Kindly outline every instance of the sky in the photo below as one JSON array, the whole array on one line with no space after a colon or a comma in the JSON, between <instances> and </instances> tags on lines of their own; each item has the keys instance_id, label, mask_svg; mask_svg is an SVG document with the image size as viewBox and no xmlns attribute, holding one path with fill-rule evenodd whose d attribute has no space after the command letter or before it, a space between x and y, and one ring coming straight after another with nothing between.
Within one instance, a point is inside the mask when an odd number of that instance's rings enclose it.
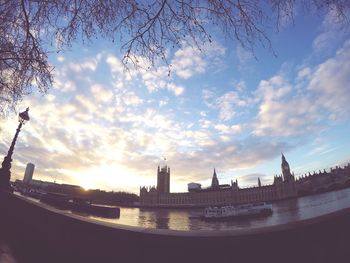
<instances>
[{"instance_id":1,"label":"sky","mask_svg":"<svg viewBox=\"0 0 350 263\"><path fill-rule=\"evenodd\" d=\"M168 49L168 60L172 65L170 77L167 68L161 61L156 62L156 67L149 70L122 67L120 50L116 44L100 38L89 44L76 43L65 52L51 53L49 59L54 68L54 85L46 95L34 91L18 104L17 111L1 119L0 155L6 154L18 124L16 115L29 106L30 121L23 127L17 142L12 163L12 180L23 178L25 167L29 161L35 164L34 179L61 183L78 184L87 189L100 189L138 193L139 187L156 185L157 166L167 164L171 170L171 192L185 192L189 182L201 183L203 187L209 186L215 167L220 184L226 184L237 179L240 187L257 186L259 176L263 185L272 183L274 174L281 174L281 152L285 155L296 178L306 173L325 169L350 162L350 125L349 121L350 103L350 30L333 23L330 14L318 15L296 14L294 21L286 23L277 30L273 27L267 30L274 52L258 45L255 50L255 57L236 42L226 38L213 28L213 42L202 44L202 51L185 44L180 48ZM147 68L147 63L141 59L141 63Z\"/></svg>"}]
</instances>

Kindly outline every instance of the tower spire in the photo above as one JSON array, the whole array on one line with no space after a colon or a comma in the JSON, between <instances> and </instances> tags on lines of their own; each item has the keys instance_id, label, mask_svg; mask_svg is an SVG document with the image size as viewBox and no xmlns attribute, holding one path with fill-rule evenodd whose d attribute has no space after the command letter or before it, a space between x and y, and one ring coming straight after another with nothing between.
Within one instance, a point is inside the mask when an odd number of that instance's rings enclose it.
<instances>
[{"instance_id":1,"label":"tower spire","mask_svg":"<svg viewBox=\"0 0 350 263\"><path fill-rule=\"evenodd\" d=\"M158 164L157 177L157 192L160 193L170 193L170 167L167 166L165 162L167 158L163 157L163 163L161 168Z\"/></svg>"},{"instance_id":2,"label":"tower spire","mask_svg":"<svg viewBox=\"0 0 350 263\"><path fill-rule=\"evenodd\" d=\"M286 162L286 159L283 153L284 152L281 152L282 158L282 162Z\"/></svg>"},{"instance_id":3,"label":"tower spire","mask_svg":"<svg viewBox=\"0 0 350 263\"><path fill-rule=\"evenodd\" d=\"M290 169L289 163L287 161L283 153L282 154L282 159L281 168L283 177L283 181L293 181L294 179L294 177L291 172Z\"/></svg>"},{"instance_id":4,"label":"tower spire","mask_svg":"<svg viewBox=\"0 0 350 263\"><path fill-rule=\"evenodd\" d=\"M215 167L214 170L213 174L211 187L213 188L217 188L219 187L219 183L216 172Z\"/></svg>"}]
</instances>

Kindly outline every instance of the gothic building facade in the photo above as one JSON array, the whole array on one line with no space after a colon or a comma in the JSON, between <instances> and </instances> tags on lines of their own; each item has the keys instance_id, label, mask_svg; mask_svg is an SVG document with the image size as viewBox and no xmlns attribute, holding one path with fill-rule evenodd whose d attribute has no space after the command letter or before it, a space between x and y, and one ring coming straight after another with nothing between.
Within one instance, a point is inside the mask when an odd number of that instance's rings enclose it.
<instances>
[{"instance_id":1,"label":"gothic building facade","mask_svg":"<svg viewBox=\"0 0 350 263\"><path fill-rule=\"evenodd\" d=\"M146 207L204 207L214 205L222 205L258 202L267 202L296 197L305 194L311 194L323 187L330 188L335 185L350 185L350 164L343 168L337 167L329 173L316 174L307 176L296 179L290 168L289 164L282 153L281 169L283 173L279 176L274 176L273 184L269 185L262 185L258 177L258 186L246 188L240 188L237 179L234 183L231 179L231 185L220 185L214 168L211 186L203 189L200 188L193 191L178 193L170 193L170 168L166 166L158 167L157 174L157 187L140 187L140 205Z\"/></svg>"},{"instance_id":2,"label":"gothic building facade","mask_svg":"<svg viewBox=\"0 0 350 263\"><path fill-rule=\"evenodd\" d=\"M170 168L166 166L165 166L161 168L158 165L157 176L157 192L163 194L170 193Z\"/></svg>"}]
</instances>

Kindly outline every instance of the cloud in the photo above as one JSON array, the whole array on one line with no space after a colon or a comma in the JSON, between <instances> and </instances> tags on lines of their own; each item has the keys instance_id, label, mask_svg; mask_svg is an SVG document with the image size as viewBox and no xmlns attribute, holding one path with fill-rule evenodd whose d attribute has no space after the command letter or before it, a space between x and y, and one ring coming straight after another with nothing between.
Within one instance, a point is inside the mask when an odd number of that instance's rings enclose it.
<instances>
[{"instance_id":1,"label":"cloud","mask_svg":"<svg viewBox=\"0 0 350 263\"><path fill-rule=\"evenodd\" d=\"M312 46L315 52L319 54L322 52L325 53L329 52L334 45L340 42L343 37L344 31L348 30L344 28L344 21L341 21L342 17L338 15L336 9L331 9L325 16L321 25L321 31L317 37L313 40ZM345 16L349 16L346 13Z\"/></svg>"},{"instance_id":2,"label":"cloud","mask_svg":"<svg viewBox=\"0 0 350 263\"><path fill-rule=\"evenodd\" d=\"M177 96L183 95L187 89L179 83L179 79L188 79L197 74L202 74L210 68L221 63L221 57L225 54L225 49L216 43L209 44L203 45L201 51L194 46L183 44L183 47L175 52L173 56L170 60L170 75L169 72L169 67L165 66L156 65L152 65L142 57L134 57L138 61L137 68L131 68L127 71L125 71L120 59L113 55L109 54L107 55L106 62L109 67L115 82L114 84L119 90L125 86L125 81L139 82L139 85L145 86L150 94L162 90L166 90ZM209 66L208 61L212 61Z\"/></svg>"},{"instance_id":3,"label":"cloud","mask_svg":"<svg viewBox=\"0 0 350 263\"><path fill-rule=\"evenodd\" d=\"M221 59L225 54L225 50L222 46L215 42L211 43L207 43L199 48L195 45L192 46L184 44L183 48L182 48L175 52L174 56L171 62L172 68L172 72L179 77L183 79L188 79L196 74L202 74L207 70L210 64L213 68L217 65L222 63Z\"/></svg>"},{"instance_id":4,"label":"cloud","mask_svg":"<svg viewBox=\"0 0 350 263\"><path fill-rule=\"evenodd\" d=\"M97 65L99 61L100 60L96 58L94 59L86 60L80 63L75 63L71 62L67 65L69 69L77 73L88 70L91 71L95 71L97 67Z\"/></svg>"},{"instance_id":5,"label":"cloud","mask_svg":"<svg viewBox=\"0 0 350 263\"><path fill-rule=\"evenodd\" d=\"M54 100L54 103L47 103L50 98L38 96L33 97L23 103L27 104L36 105L31 112L32 119L18 142L14 168L17 174L15 178L21 178L26 163L32 160L36 165L35 179L40 179L70 183L86 184L90 182L99 187L137 191L140 184L154 181L156 165L160 162L160 156L166 156L175 174L171 182L175 184L171 190L183 190L189 181L201 181L211 176L210 171L212 167L219 167L224 171L232 168L247 167L274 157L276 152L291 147L284 143L277 143L265 141L261 138L255 137L238 140L232 139L224 141L216 139L217 133L213 133L210 129L214 127L221 135L233 135L241 132L241 127L237 125L214 124L206 129L202 128L196 129L185 122L181 123L177 122L175 116L159 112L151 107L138 114L134 108L128 108L127 113L120 116L112 114L112 121L105 123L103 117L106 113L106 108L100 108L97 103L101 100L91 93L90 97L75 94L73 99L66 101ZM112 102L107 99L105 106L112 107ZM124 96L132 98L134 94L125 92ZM3 149L6 143L0 143ZM79 116L87 116L88 121L84 118ZM100 91L101 85L95 90ZM192 169L195 163L197 169Z\"/></svg>"},{"instance_id":6,"label":"cloud","mask_svg":"<svg viewBox=\"0 0 350 263\"><path fill-rule=\"evenodd\" d=\"M242 126L238 125L230 125L232 126L222 124L218 124L213 127L221 133L224 134L239 134L242 130Z\"/></svg>"},{"instance_id":7,"label":"cloud","mask_svg":"<svg viewBox=\"0 0 350 263\"><path fill-rule=\"evenodd\" d=\"M210 57L199 54L186 47L174 55L175 68L169 77L167 66L149 70L144 69L125 72L119 58L111 54L106 53L75 61L76 69L72 70L72 63L67 56L57 67L56 87L45 97L35 93L22 103L23 107L30 106L31 121L23 128L16 146L13 165L14 178L22 178L26 163L32 160L36 165L35 178L53 180L57 177L60 182L95 185L104 188L137 192L140 184L155 184L156 168L161 161L162 156L166 156L172 171L172 191L185 191L188 181L205 182L211 178L213 167L234 178L234 172L239 169L251 168L266 161L274 159L280 153L299 147L305 135L313 135L336 120L345 120L349 111L349 63L350 45L347 41L335 56L317 65L304 65L295 72L294 80L281 72L272 77L261 80L255 88L243 80L228 84L228 90L224 86L205 88L199 93L197 89L190 90L183 80L209 72L213 67L209 61L218 59L218 64L224 51L220 49ZM17 126L15 116L11 116L2 127L0 141L0 151L5 154ZM242 183L256 183L256 174L251 174L241 179ZM184 105L183 109L176 108L180 104ZM188 61L186 56L196 57Z\"/></svg>"},{"instance_id":8,"label":"cloud","mask_svg":"<svg viewBox=\"0 0 350 263\"><path fill-rule=\"evenodd\" d=\"M240 67L244 66L250 62L254 59L254 56L252 52L244 48L240 45L239 44L236 48L236 55L238 59Z\"/></svg>"},{"instance_id":9,"label":"cloud","mask_svg":"<svg viewBox=\"0 0 350 263\"><path fill-rule=\"evenodd\" d=\"M206 129L207 129L213 126L213 125L212 121L204 119L200 119L199 122L201 128Z\"/></svg>"},{"instance_id":10,"label":"cloud","mask_svg":"<svg viewBox=\"0 0 350 263\"><path fill-rule=\"evenodd\" d=\"M107 63L110 67L111 72L115 74L123 74L124 72L124 67L120 60L116 56L112 55L108 54L106 60Z\"/></svg>"},{"instance_id":11,"label":"cloud","mask_svg":"<svg viewBox=\"0 0 350 263\"><path fill-rule=\"evenodd\" d=\"M307 79L311 76L312 70L311 71L310 67L304 67L300 69L297 74L297 80L300 81L306 79Z\"/></svg>"},{"instance_id":12,"label":"cloud","mask_svg":"<svg viewBox=\"0 0 350 263\"><path fill-rule=\"evenodd\" d=\"M63 56L58 56L57 59L57 61L62 62L66 61L65 60L65 57Z\"/></svg>"},{"instance_id":13,"label":"cloud","mask_svg":"<svg viewBox=\"0 0 350 263\"><path fill-rule=\"evenodd\" d=\"M210 108L215 108L215 100L214 102L215 96L216 96L214 92L208 89L203 89L202 91L202 95L204 103Z\"/></svg>"},{"instance_id":14,"label":"cloud","mask_svg":"<svg viewBox=\"0 0 350 263\"><path fill-rule=\"evenodd\" d=\"M254 134L261 136L294 136L312 132L317 130L319 126L318 124L320 120L319 110L309 94L298 94L292 92L292 88L290 83L280 75L276 75L269 79L260 81L259 85L256 91L256 97L258 101L261 101L257 117L257 122L253 124L254 130Z\"/></svg>"},{"instance_id":15,"label":"cloud","mask_svg":"<svg viewBox=\"0 0 350 263\"><path fill-rule=\"evenodd\" d=\"M195 75L205 73L209 68L214 67L221 63L221 58L225 53L225 49L217 43L203 45L200 50L195 46L184 44L182 48L176 51L171 61L171 70L169 76L169 68L164 66L153 68L146 62L139 58L140 64L140 68L138 69L138 73L149 92L154 92L163 89L170 91L176 96L182 95L185 91L186 88L176 82L173 76L177 76L181 79L188 79ZM209 60L211 63L207 64ZM220 67L216 67L217 70Z\"/></svg>"},{"instance_id":16,"label":"cloud","mask_svg":"<svg viewBox=\"0 0 350 263\"><path fill-rule=\"evenodd\" d=\"M168 104L169 100L168 98L164 98L166 99L161 99L159 102L159 107L162 107Z\"/></svg>"},{"instance_id":17,"label":"cloud","mask_svg":"<svg viewBox=\"0 0 350 263\"><path fill-rule=\"evenodd\" d=\"M143 103L143 100L134 93L136 92L130 91L128 92L126 92L123 97L124 102L127 106L132 105L139 105Z\"/></svg>"},{"instance_id":18,"label":"cloud","mask_svg":"<svg viewBox=\"0 0 350 263\"><path fill-rule=\"evenodd\" d=\"M168 83L166 86L168 90L172 91L176 96L178 96L182 94L183 94L183 93L185 89L183 86L177 85L173 83Z\"/></svg>"},{"instance_id":19,"label":"cloud","mask_svg":"<svg viewBox=\"0 0 350 263\"><path fill-rule=\"evenodd\" d=\"M258 164L268 160L271 160L282 151L287 151L297 146L296 144L292 144L282 141L276 141L266 140L263 138L255 136L250 136L243 139L237 140L232 140L228 142L214 141L213 144L196 148L196 150L188 153L183 153L174 155L169 159L172 164L172 170L176 172L177 183L184 185L191 181L198 182L203 182L212 176L211 171L214 166L224 173L229 171L234 179L234 169L251 168ZM182 177L181 175L187 175Z\"/></svg>"},{"instance_id":20,"label":"cloud","mask_svg":"<svg viewBox=\"0 0 350 263\"><path fill-rule=\"evenodd\" d=\"M168 67L162 66L157 68L153 68L146 65L145 66L138 68L138 70L133 71L132 75L136 78L140 79L142 83L147 89L149 93L153 93L162 90L168 90L176 96L180 96L185 92L185 88L181 85L176 83L174 79L169 75L169 71Z\"/></svg>"},{"instance_id":21,"label":"cloud","mask_svg":"<svg viewBox=\"0 0 350 263\"><path fill-rule=\"evenodd\" d=\"M221 120L226 121L231 119L235 116L237 107L243 107L247 106L247 102L241 98L237 92L235 91L229 91L216 99L216 104L219 109L220 109L219 118Z\"/></svg>"},{"instance_id":22,"label":"cloud","mask_svg":"<svg viewBox=\"0 0 350 263\"><path fill-rule=\"evenodd\" d=\"M207 67L207 62L202 58L202 54L201 51L196 48L188 46L175 52L174 58L172 62L172 68L175 74L181 78L186 79L187 79L193 76L191 75L202 73L204 72L206 67Z\"/></svg>"},{"instance_id":23,"label":"cloud","mask_svg":"<svg viewBox=\"0 0 350 263\"><path fill-rule=\"evenodd\" d=\"M333 119L346 118L350 109L349 103L350 99L350 90L348 87L350 80L350 42L348 39L344 44L342 48L337 51L335 57L329 59L315 68L309 83L309 90L312 91L319 106L328 110L329 114L329 118Z\"/></svg>"},{"instance_id":24,"label":"cloud","mask_svg":"<svg viewBox=\"0 0 350 263\"><path fill-rule=\"evenodd\" d=\"M274 76L268 80L261 80L256 91L256 95L257 99L266 101L277 100L282 98L289 94L291 91L291 86L282 76L278 75L277 75L275 76Z\"/></svg>"},{"instance_id":25,"label":"cloud","mask_svg":"<svg viewBox=\"0 0 350 263\"><path fill-rule=\"evenodd\" d=\"M84 111L76 112L74 113L84 118L85 115L88 119L90 118L86 116L88 115L92 117L92 113L97 112L98 108L98 103L93 103L95 102L91 97L86 95L81 95L79 94L75 96L74 101L79 107L79 108L83 110Z\"/></svg>"},{"instance_id":26,"label":"cloud","mask_svg":"<svg viewBox=\"0 0 350 263\"><path fill-rule=\"evenodd\" d=\"M259 108L256 120L252 125L254 134L261 136L298 136L315 133L326 126L331 125L336 121L340 121L348 119L350 95L350 90L347 85L350 81L350 42L348 39L334 56L313 67L307 66L302 67L297 73L295 79L295 83L293 88L289 81L280 75L274 76L268 80L261 80L255 93Z\"/></svg>"},{"instance_id":27,"label":"cloud","mask_svg":"<svg viewBox=\"0 0 350 263\"><path fill-rule=\"evenodd\" d=\"M62 85L62 89L61 90L65 92L72 92L76 91L77 88L76 87L75 83L71 81L68 81Z\"/></svg>"},{"instance_id":28,"label":"cloud","mask_svg":"<svg viewBox=\"0 0 350 263\"><path fill-rule=\"evenodd\" d=\"M258 179L259 177L262 185L267 184L271 184L272 182L272 175L268 175L260 173L252 173L250 174L243 175L241 176L237 176L238 183L239 187L243 188L246 187L258 186Z\"/></svg>"},{"instance_id":29,"label":"cloud","mask_svg":"<svg viewBox=\"0 0 350 263\"><path fill-rule=\"evenodd\" d=\"M237 91L229 91L220 96L218 96L212 91L208 89L202 89L202 97L204 102L209 108L213 109L217 109L219 113L218 118L222 121L228 121L232 119L236 114L238 110L247 107L250 103L250 99L244 97Z\"/></svg>"},{"instance_id":30,"label":"cloud","mask_svg":"<svg viewBox=\"0 0 350 263\"><path fill-rule=\"evenodd\" d=\"M287 101L265 101L260 105L256 123L254 125L254 134L261 136L296 136L311 133L317 131L320 127L318 124L320 120L321 116L320 116L317 108L309 98L295 97Z\"/></svg>"},{"instance_id":31,"label":"cloud","mask_svg":"<svg viewBox=\"0 0 350 263\"><path fill-rule=\"evenodd\" d=\"M90 90L92 94L97 101L106 103L107 102L111 101L113 97L113 92L111 91L99 84L93 84L90 88Z\"/></svg>"}]
</instances>

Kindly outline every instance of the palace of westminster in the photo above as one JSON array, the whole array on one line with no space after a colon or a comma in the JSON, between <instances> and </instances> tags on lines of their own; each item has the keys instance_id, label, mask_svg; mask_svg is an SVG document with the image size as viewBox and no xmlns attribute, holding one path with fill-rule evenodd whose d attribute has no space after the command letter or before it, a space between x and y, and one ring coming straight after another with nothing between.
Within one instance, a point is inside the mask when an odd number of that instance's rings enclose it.
<instances>
[{"instance_id":1,"label":"palace of westminster","mask_svg":"<svg viewBox=\"0 0 350 263\"><path fill-rule=\"evenodd\" d=\"M259 178L258 181L258 186L247 188L239 188L237 179L235 182L231 181L231 185L220 185L215 170L213 174L211 187L201 189L201 184L192 183L188 184L188 192L180 193L170 193L170 168L165 165L157 170L157 187L140 187L140 206L147 207L203 207L213 205L222 205L273 201L321 192L329 191L350 186L350 163L342 168L338 166L328 172L325 171L306 175L296 179L294 175L290 170L290 166L282 153L282 164L281 162L282 175L274 177L273 185L261 185Z\"/></svg>"}]
</instances>

